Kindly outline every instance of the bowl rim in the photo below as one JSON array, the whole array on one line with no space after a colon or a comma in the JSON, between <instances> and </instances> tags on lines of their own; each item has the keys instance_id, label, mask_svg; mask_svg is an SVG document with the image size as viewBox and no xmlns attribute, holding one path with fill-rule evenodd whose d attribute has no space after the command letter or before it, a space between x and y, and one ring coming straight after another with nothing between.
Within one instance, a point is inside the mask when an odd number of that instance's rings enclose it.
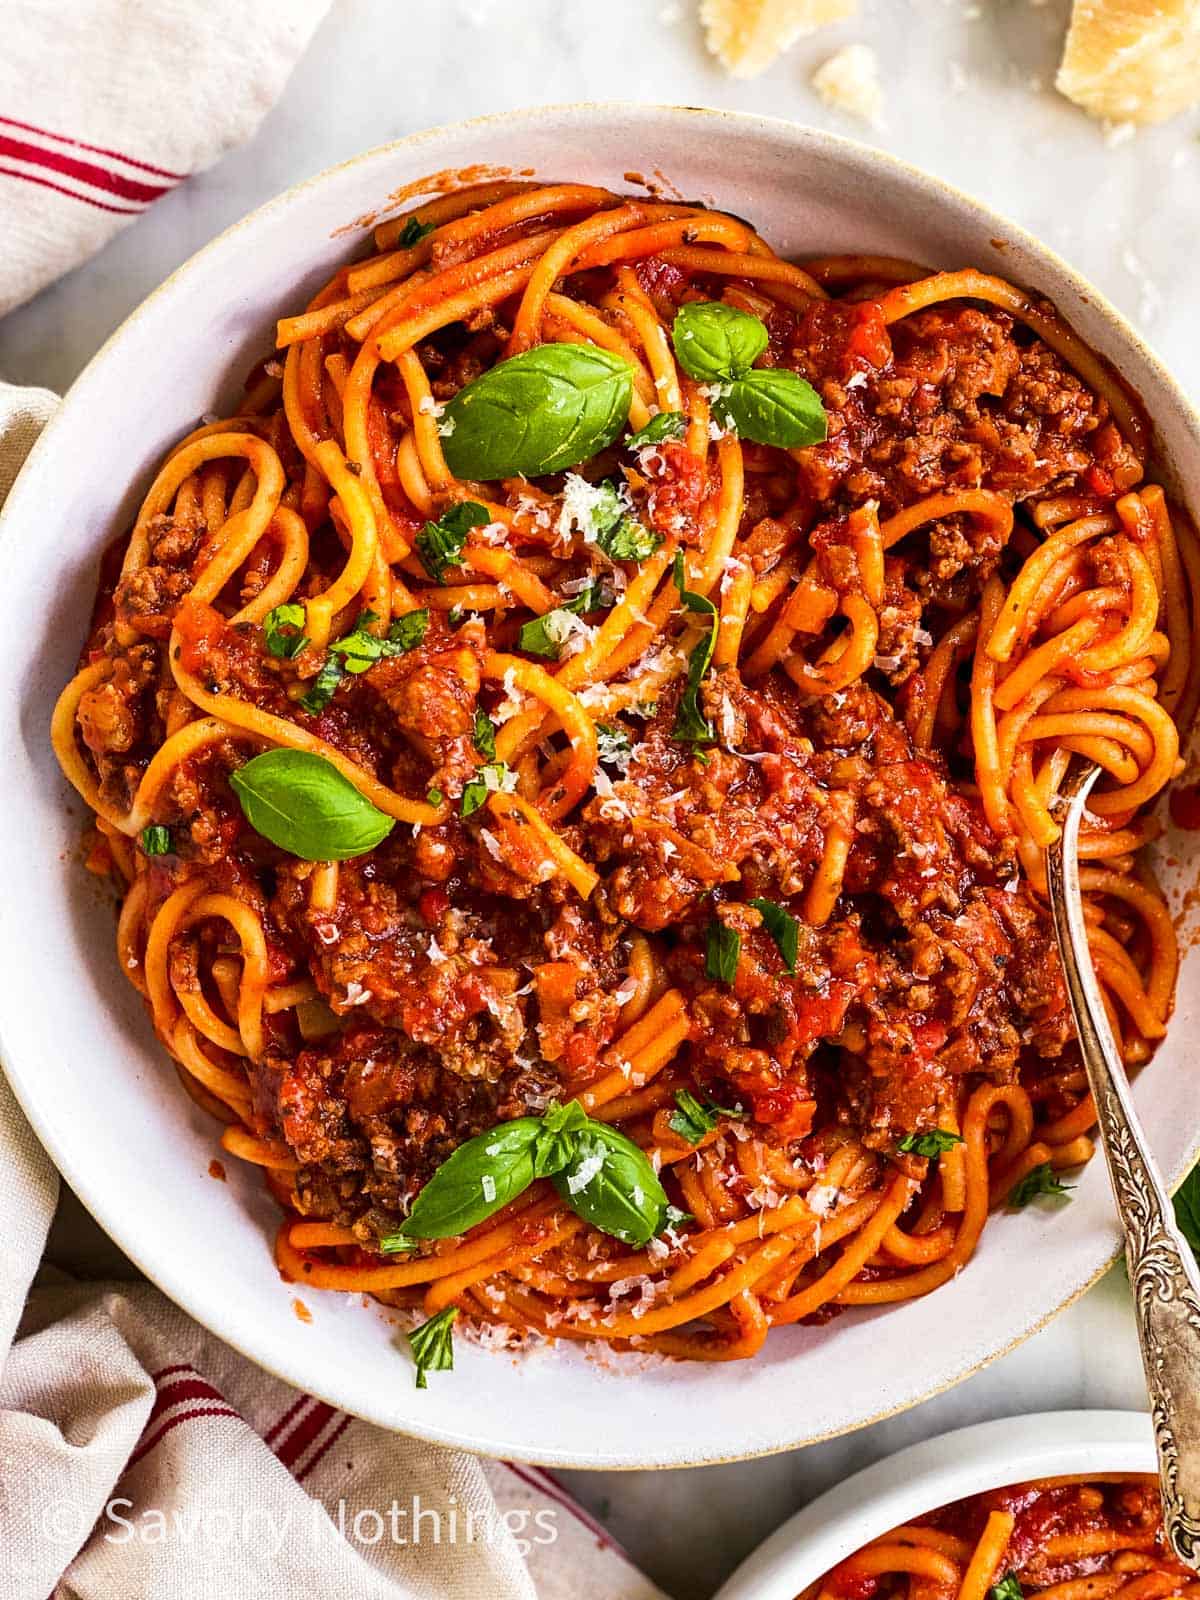
<instances>
[{"instance_id":1,"label":"bowl rim","mask_svg":"<svg viewBox=\"0 0 1200 1600\"><path fill-rule=\"evenodd\" d=\"M1120 1471L1157 1473L1153 1425L1148 1413L1092 1409L1031 1413L977 1423L913 1443L838 1482L789 1518L740 1565L719 1590L713 1600L792 1600L832 1567L881 1534L966 1496L1036 1478Z\"/></svg>"},{"instance_id":2,"label":"bowl rim","mask_svg":"<svg viewBox=\"0 0 1200 1600\"><path fill-rule=\"evenodd\" d=\"M635 133L640 122L692 124L711 133L717 125L732 124L801 150L823 149L879 172L881 181L899 180L920 185L936 203L947 204L977 224L1003 232L1005 240L1060 277L1065 286L1109 325L1141 369L1165 389L1180 423L1200 451L1200 413L1156 353L1106 297L1049 246L1004 215L949 182L874 146L784 118L706 107L610 100L562 103L497 112L425 129L372 147L292 185L228 226L180 264L121 321L83 368L34 445L0 513L0 589L14 541L5 537L5 528L23 514L27 488L56 450L56 438L67 416L135 324L231 238L290 208L299 197L357 166L416 151L450 137L517 125L536 136L540 127L566 115L582 115L603 123L616 120ZM14 1093L43 1146L85 1207L146 1278L189 1315L261 1368L337 1407L348 1410L334 1380L314 1382L311 1375L263 1358L246 1338L230 1328L228 1317L168 1260L144 1261L136 1227L128 1231L119 1193L91 1180L72 1161L22 1076L5 1071ZM1001 1345L970 1365L957 1366L913 1395L882 1405L868 1415L810 1433L780 1437L770 1443L682 1457L678 1451L616 1459L555 1448L521 1451L519 1459L551 1466L615 1470L711 1465L773 1454L868 1427L939 1395L1023 1343L1095 1285L1121 1253L1115 1234L1113 1248L1084 1280L1073 1285L1052 1307L1041 1309ZM515 1452L497 1443L489 1446L417 1417L383 1425L413 1436L502 1458ZM1176 1187L1200 1156L1200 1121L1172 1185ZM0 1059L12 1059L6 1047L4 1017L0 1012Z\"/></svg>"}]
</instances>

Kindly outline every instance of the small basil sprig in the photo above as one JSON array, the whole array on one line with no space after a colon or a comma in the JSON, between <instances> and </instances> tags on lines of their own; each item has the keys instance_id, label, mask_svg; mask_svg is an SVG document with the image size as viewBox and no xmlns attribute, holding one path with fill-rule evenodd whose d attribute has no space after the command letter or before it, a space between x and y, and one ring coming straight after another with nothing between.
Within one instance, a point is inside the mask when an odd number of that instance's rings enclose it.
<instances>
[{"instance_id":1,"label":"small basil sprig","mask_svg":"<svg viewBox=\"0 0 1200 1600\"><path fill-rule=\"evenodd\" d=\"M899 1152L916 1154L933 1160L963 1142L961 1135L942 1129L932 1129L919 1133L914 1132L907 1134L899 1141L897 1148Z\"/></svg>"},{"instance_id":2,"label":"small basil sprig","mask_svg":"<svg viewBox=\"0 0 1200 1600\"><path fill-rule=\"evenodd\" d=\"M635 432L626 440L625 448L634 451L670 440L680 440L687 430L687 419L683 412L664 411L656 414L640 429Z\"/></svg>"},{"instance_id":3,"label":"small basil sprig","mask_svg":"<svg viewBox=\"0 0 1200 1600\"><path fill-rule=\"evenodd\" d=\"M324 757L305 751L277 748L253 758L231 774L229 779L247 821L258 833L288 853L309 861L345 860L371 851L391 832L395 822L367 799Z\"/></svg>"},{"instance_id":4,"label":"small basil sprig","mask_svg":"<svg viewBox=\"0 0 1200 1600\"><path fill-rule=\"evenodd\" d=\"M275 658L292 659L310 642L302 632L306 618L305 606L295 602L285 602L268 611L262 622L263 639L268 653Z\"/></svg>"},{"instance_id":5,"label":"small basil sprig","mask_svg":"<svg viewBox=\"0 0 1200 1600\"><path fill-rule=\"evenodd\" d=\"M550 1108L542 1117L524 1117L501 1125L464 1143L439 1167L420 1192L400 1232L417 1239L456 1237L496 1213L540 1178L549 1178L568 1207L598 1228L639 1249L655 1236L667 1221L668 1199L649 1159L639 1147L618 1130L588 1117L578 1101Z\"/></svg>"},{"instance_id":6,"label":"small basil sprig","mask_svg":"<svg viewBox=\"0 0 1200 1600\"><path fill-rule=\"evenodd\" d=\"M711 664L719 627L718 612L713 602L687 588L683 552L676 553L674 565L674 579L683 607L691 613L711 616L712 624L706 636L694 647L689 660L687 678L671 732L672 739L695 743L711 743L714 737L713 728L700 709L699 688Z\"/></svg>"},{"instance_id":7,"label":"small basil sprig","mask_svg":"<svg viewBox=\"0 0 1200 1600\"><path fill-rule=\"evenodd\" d=\"M416 550L427 572L440 585L444 585L447 567L462 565L462 556L468 532L473 528L487 525L490 521L490 515L485 507L474 501L463 501L451 507L436 521L427 522L415 541Z\"/></svg>"},{"instance_id":8,"label":"small basil sprig","mask_svg":"<svg viewBox=\"0 0 1200 1600\"><path fill-rule=\"evenodd\" d=\"M419 1389L427 1388L427 1372L432 1371L454 1370L452 1329L460 1308L451 1305L423 1323L407 1332L405 1336L410 1346L416 1366L415 1386Z\"/></svg>"},{"instance_id":9,"label":"small basil sprig","mask_svg":"<svg viewBox=\"0 0 1200 1600\"><path fill-rule=\"evenodd\" d=\"M1050 1163L1046 1162L1036 1166L1023 1176L1010 1190L1006 1203L1010 1209L1020 1209L1039 1197L1046 1197L1054 1199L1068 1199L1073 1185L1064 1185L1056 1175Z\"/></svg>"},{"instance_id":10,"label":"small basil sprig","mask_svg":"<svg viewBox=\"0 0 1200 1600\"><path fill-rule=\"evenodd\" d=\"M712 408L719 422L750 441L789 449L820 443L827 437L827 417L818 394L804 378L787 368L753 369L753 364L767 347L769 335L764 324L754 316L719 302L685 303L676 315L671 335L680 366L697 381L717 386Z\"/></svg>"},{"instance_id":11,"label":"small basil sprig","mask_svg":"<svg viewBox=\"0 0 1200 1600\"><path fill-rule=\"evenodd\" d=\"M632 368L626 360L594 346L564 343L538 346L497 364L461 389L445 406L440 429L444 454L451 472L458 478L484 480L561 472L593 456L615 441L627 419L632 396Z\"/></svg>"},{"instance_id":12,"label":"small basil sprig","mask_svg":"<svg viewBox=\"0 0 1200 1600\"><path fill-rule=\"evenodd\" d=\"M753 898L748 903L760 912L764 926L774 942L790 975L795 975L798 950L798 920L776 903L766 898Z\"/></svg>"},{"instance_id":13,"label":"small basil sprig","mask_svg":"<svg viewBox=\"0 0 1200 1600\"><path fill-rule=\"evenodd\" d=\"M672 341L677 359L687 374L699 382L716 383L730 381L747 373L768 345L768 329L758 317L721 302L691 302L680 307L673 322Z\"/></svg>"}]
</instances>

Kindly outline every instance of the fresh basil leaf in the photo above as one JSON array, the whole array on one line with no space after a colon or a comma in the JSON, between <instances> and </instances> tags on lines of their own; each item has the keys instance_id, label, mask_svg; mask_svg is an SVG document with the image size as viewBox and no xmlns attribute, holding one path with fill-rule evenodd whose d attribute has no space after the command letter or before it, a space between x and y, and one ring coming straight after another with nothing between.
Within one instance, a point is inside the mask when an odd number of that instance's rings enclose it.
<instances>
[{"instance_id":1,"label":"fresh basil leaf","mask_svg":"<svg viewBox=\"0 0 1200 1600\"><path fill-rule=\"evenodd\" d=\"M428 608L417 608L392 621L388 631L388 643L395 646L398 653L406 653L414 649L424 640L429 627L430 615Z\"/></svg>"},{"instance_id":2,"label":"fresh basil leaf","mask_svg":"<svg viewBox=\"0 0 1200 1600\"><path fill-rule=\"evenodd\" d=\"M172 852L172 843L170 830L167 826L159 824L146 825L141 834L141 844L143 852L150 856L166 855Z\"/></svg>"},{"instance_id":3,"label":"fresh basil leaf","mask_svg":"<svg viewBox=\"0 0 1200 1600\"><path fill-rule=\"evenodd\" d=\"M414 213L408 217L397 239L398 246L403 249L411 249L424 238L434 231L434 224L421 221Z\"/></svg>"},{"instance_id":4,"label":"fresh basil leaf","mask_svg":"<svg viewBox=\"0 0 1200 1600\"><path fill-rule=\"evenodd\" d=\"M309 642L302 631L306 620L305 606L294 602L285 602L271 609L263 618L262 627L265 646L271 656L283 659L293 659Z\"/></svg>"},{"instance_id":5,"label":"fresh basil leaf","mask_svg":"<svg viewBox=\"0 0 1200 1600\"><path fill-rule=\"evenodd\" d=\"M990 1588L989 1593L993 1600L1024 1600L1024 1592L1015 1572L1009 1571L999 1581Z\"/></svg>"},{"instance_id":6,"label":"fresh basil leaf","mask_svg":"<svg viewBox=\"0 0 1200 1600\"><path fill-rule=\"evenodd\" d=\"M762 444L786 448L806 447L824 441L827 436L827 416L818 394L803 377L785 368L757 369L735 380L713 402L713 412L720 424L734 429L741 438Z\"/></svg>"},{"instance_id":7,"label":"fresh basil leaf","mask_svg":"<svg viewBox=\"0 0 1200 1600\"><path fill-rule=\"evenodd\" d=\"M572 1100L566 1104L552 1106L543 1114L542 1127L535 1146L534 1159L535 1177L548 1177L562 1170L574 1156L579 1133L589 1126L590 1121L578 1100Z\"/></svg>"},{"instance_id":8,"label":"fresh basil leaf","mask_svg":"<svg viewBox=\"0 0 1200 1600\"><path fill-rule=\"evenodd\" d=\"M736 930L717 920L709 923L706 935L706 951L705 968L706 976L713 980L731 984L735 981L740 957L740 935Z\"/></svg>"},{"instance_id":9,"label":"fresh basil leaf","mask_svg":"<svg viewBox=\"0 0 1200 1600\"><path fill-rule=\"evenodd\" d=\"M486 804L490 792L509 791L516 785L516 775L511 773L504 762L495 761L479 768L475 777L463 786L460 804L460 817L467 818Z\"/></svg>"},{"instance_id":10,"label":"fresh basil leaf","mask_svg":"<svg viewBox=\"0 0 1200 1600\"><path fill-rule=\"evenodd\" d=\"M487 525L491 519L485 507L474 501L462 501L451 507L435 522L427 522L415 541L416 550L428 574L440 585L444 584L446 569L462 564L462 555L469 531L473 528Z\"/></svg>"},{"instance_id":11,"label":"fresh basil leaf","mask_svg":"<svg viewBox=\"0 0 1200 1600\"><path fill-rule=\"evenodd\" d=\"M695 646L689 658L688 673L670 737L680 741L698 743L713 742L714 731L700 708L699 688L709 668L716 642L719 623L717 609L713 602L687 588L683 552L675 554L674 579L683 607L690 612L712 616L712 626L706 637Z\"/></svg>"},{"instance_id":12,"label":"fresh basil leaf","mask_svg":"<svg viewBox=\"0 0 1200 1600\"><path fill-rule=\"evenodd\" d=\"M406 1334L416 1366L416 1388L427 1389L427 1372L432 1371L454 1370L452 1329L460 1308L452 1304Z\"/></svg>"},{"instance_id":13,"label":"fresh basil leaf","mask_svg":"<svg viewBox=\"0 0 1200 1600\"><path fill-rule=\"evenodd\" d=\"M375 807L332 764L317 754L278 747L253 758L229 776L242 810L251 827L282 850L309 861L341 860L363 855L376 847L392 830L396 821Z\"/></svg>"},{"instance_id":14,"label":"fresh basil leaf","mask_svg":"<svg viewBox=\"0 0 1200 1600\"><path fill-rule=\"evenodd\" d=\"M632 744L629 734L623 729L617 726L608 724L597 724L596 729L599 760L603 763L616 766L624 770L632 753Z\"/></svg>"},{"instance_id":15,"label":"fresh basil leaf","mask_svg":"<svg viewBox=\"0 0 1200 1600\"><path fill-rule=\"evenodd\" d=\"M943 1129L932 1129L919 1133L914 1132L907 1134L898 1142L897 1149L903 1153L911 1153L927 1158L934 1159L963 1142L962 1137L958 1134Z\"/></svg>"},{"instance_id":16,"label":"fresh basil leaf","mask_svg":"<svg viewBox=\"0 0 1200 1600\"><path fill-rule=\"evenodd\" d=\"M708 1133L712 1132L721 1116L744 1120L746 1114L739 1109L721 1107L710 1101L702 1103L688 1090L679 1090L674 1094L677 1108L668 1119L668 1127L690 1145L697 1145Z\"/></svg>"},{"instance_id":17,"label":"fresh basil leaf","mask_svg":"<svg viewBox=\"0 0 1200 1600\"><path fill-rule=\"evenodd\" d=\"M497 364L460 390L446 405L442 420L444 454L451 472L458 478L491 480L517 476L533 477L563 471L595 455L613 442L626 422L632 397L632 368L623 358L593 346L565 343L541 345Z\"/></svg>"},{"instance_id":18,"label":"fresh basil leaf","mask_svg":"<svg viewBox=\"0 0 1200 1600\"><path fill-rule=\"evenodd\" d=\"M307 692L302 697L299 703L304 709L312 714L318 714L328 706L337 688L345 674L345 669L341 661L333 654L329 654L326 658Z\"/></svg>"},{"instance_id":19,"label":"fresh basil leaf","mask_svg":"<svg viewBox=\"0 0 1200 1600\"><path fill-rule=\"evenodd\" d=\"M555 1189L572 1210L596 1227L634 1247L643 1247L662 1227L668 1202L666 1194L648 1157L632 1140L612 1126L589 1119L584 1129L576 1134L573 1153L567 1165L550 1177Z\"/></svg>"},{"instance_id":20,"label":"fresh basil leaf","mask_svg":"<svg viewBox=\"0 0 1200 1600\"><path fill-rule=\"evenodd\" d=\"M1196 1167L1187 1177L1174 1196L1174 1210L1177 1223L1185 1239L1200 1261L1200 1167Z\"/></svg>"},{"instance_id":21,"label":"fresh basil leaf","mask_svg":"<svg viewBox=\"0 0 1200 1600\"><path fill-rule=\"evenodd\" d=\"M728 382L749 371L768 344L768 330L759 318L720 302L695 302L681 306L673 322L672 341L677 358L687 375L701 382Z\"/></svg>"},{"instance_id":22,"label":"fresh basil leaf","mask_svg":"<svg viewBox=\"0 0 1200 1600\"><path fill-rule=\"evenodd\" d=\"M400 1231L394 1231L380 1236L378 1240L378 1249L385 1254L395 1254L415 1252L418 1248L417 1242Z\"/></svg>"},{"instance_id":23,"label":"fresh basil leaf","mask_svg":"<svg viewBox=\"0 0 1200 1600\"><path fill-rule=\"evenodd\" d=\"M438 807L443 803L444 797L443 791L440 788L434 787L427 790L426 800L428 804L434 807Z\"/></svg>"},{"instance_id":24,"label":"fresh basil leaf","mask_svg":"<svg viewBox=\"0 0 1200 1600\"><path fill-rule=\"evenodd\" d=\"M525 1117L501 1124L461 1144L436 1170L419 1193L400 1231L412 1238L423 1239L456 1237L483 1221L524 1192L536 1178L535 1151L544 1125L540 1117Z\"/></svg>"},{"instance_id":25,"label":"fresh basil leaf","mask_svg":"<svg viewBox=\"0 0 1200 1600\"><path fill-rule=\"evenodd\" d=\"M625 448L634 451L670 440L680 440L687 430L687 418L683 412L663 411L651 417L649 421L626 440Z\"/></svg>"},{"instance_id":26,"label":"fresh basil leaf","mask_svg":"<svg viewBox=\"0 0 1200 1600\"><path fill-rule=\"evenodd\" d=\"M774 942L790 975L795 975L798 949L798 920L776 903L768 899L754 898L748 903L760 912L764 926Z\"/></svg>"},{"instance_id":27,"label":"fresh basil leaf","mask_svg":"<svg viewBox=\"0 0 1200 1600\"><path fill-rule=\"evenodd\" d=\"M1050 1163L1046 1162L1036 1166L1015 1184L1009 1193L1006 1204L1011 1209L1022 1208L1038 1197L1046 1197L1065 1200L1074 1186L1063 1184L1055 1174Z\"/></svg>"}]
</instances>

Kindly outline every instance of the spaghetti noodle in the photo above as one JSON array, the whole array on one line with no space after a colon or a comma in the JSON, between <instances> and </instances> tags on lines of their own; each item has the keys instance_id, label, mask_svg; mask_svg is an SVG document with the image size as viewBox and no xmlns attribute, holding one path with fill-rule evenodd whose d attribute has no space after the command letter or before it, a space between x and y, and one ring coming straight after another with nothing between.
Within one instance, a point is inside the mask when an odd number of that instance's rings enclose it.
<instances>
[{"instance_id":1,"label":"spaghetti noodle","mask_svg":"<svg viewBox=\"0 0 1200 1600\"><path fill-rule=\"evenodd\" d=\"M1200 1588L1195 1575L1168 1550L1163 1532L1158 1485L1152 1476L1115 1473L1104 1477L1043 1479L971 1496L881 1536L852 1555L806 1591L801 1600L923 1600L934 1594L950 1600L1161 1600L1176 1596L1194 1600Z\"/></svg>"},{"instance_id":2,"label":"spaghetti noodle","mask_svg":"<svg viewBox=\"0 0 1200 1600\"><path fill-rule=\"evenodd\" d=\"M968 1263L992 1208L1088 1158L1093 1118L1046 913L1041 849L1056 836L1055 793L1075 755L1104 768L1081 839L1095 962L1126 1062L1144 1061L1167 1026L1177 965L1171 920L1137 853L1158 831L1146 808L1180 768L1178 736L1198 698L1191 526L1145 473L1147 426L1120 381L1045 304L980 271L926 275L912 264L842 256L789 266L744 222L693 206L514 181L443 195L377 229L377 252L340 269L304 311L279 322L280 356L254 369L239 415L198 429L172 451L105 572L90 641L53 718L58 760L97 818L88 864L120 886L119 956L192 1096L227 1124L224 1148L261 1167L285 1211L276 1258L288 1278L459 1316L494 1342L536 1333L713 1360L752 1356L772 1327L929 1292ZM674 1209L639 1248L591 1224L541 1178L457 1238L397 1241L417 1195L463 1141L570 1100L647 1153ZM296 769L328 771L379 824L373 849L280 846L230 778L281 749ZM569 408L601 443L551 470L471 475L463 461L562 434ZM519 371L554 403L504 412L504 375ZM703 377L691 329L717 332Z\"/></svg>"}]
</instances>

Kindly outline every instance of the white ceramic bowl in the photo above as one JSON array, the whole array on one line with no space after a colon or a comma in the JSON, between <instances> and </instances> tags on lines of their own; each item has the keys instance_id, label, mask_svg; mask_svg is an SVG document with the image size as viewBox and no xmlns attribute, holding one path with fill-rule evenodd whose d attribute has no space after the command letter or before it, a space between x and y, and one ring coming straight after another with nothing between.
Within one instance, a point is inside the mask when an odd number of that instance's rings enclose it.
<instances>
[{"instance_id":1,"label":"white ceramic bowl","mask_svg":"<svg viewBox=\"0 0 1200 1600\"><path fill-rule=\"evenodd\" d=\"M248 361L269 347L275 315L301 305L362 237L354 222L387 205L388 193L429 173L481 163L627 188L626 172L662 173L680 189L752 218L785 254L854 249L890 253L948 266L982 262L1049 294L1088 340L1111 357L1142 393L1183 482L1200 482L1200 425L1169 376L1119 317L1056 257L986 208L878 152L786 123L680 108L586 106L506 115L422 134L360 157L293 190L225 233L172 276L118 331L78 380L11 493L0 531L0 806L0 873L8 938L0 969L0 1050L28 1118L84 1203L145 1273L200 1322L285 1379L382 1425L488 1452L557 1464L618 1467L695 1464L781 1450L856 1427L932 1395L1022 1339L1085 1288L1111 1259L1118 1241L1102 1163L1084 1174L1071 1206L997 1219L968 1271L927 1300L777 1333L754 1362L709 1367L594 1358L567 1346L516 1360L458 1342L457 1371L418 1393L385 1315L341 1296L305 1293L313 1321L299 1321L268 1253L277 1214L256 1171L229 1160L227 1185L206 1176L217 1129L184 1095L113 955L113 912L78 864L81 805L60 778L46 737L52 702L71 672L87 621L100 549L128 522L163 452L202 415L232 402ZM1186 965L1171 1037L1138 1082L1137 1096L1154 1149L1171 1179L1183 1176L1200 1134L1200 1102L1188 1077L1185 1046L1200 1003L1200 956Z\"/></svg>"},{"instance_id":2,"label":"white ceramic bowl","mask_svg":"<svg viewBox=\"0 0 1200 1600\"><path fill-rule=\"evenodd\" d=\"M966 1496L1036 1478L1070 1475L1157 1471L1151 1418L1140 1413L1096 1410L1041 1413L982 1423L915 1444L849 1477L788 1520L733 1573L714 1600L792 1600L837 1564L883 1533Z\"/></svg>"}]
</instances>

